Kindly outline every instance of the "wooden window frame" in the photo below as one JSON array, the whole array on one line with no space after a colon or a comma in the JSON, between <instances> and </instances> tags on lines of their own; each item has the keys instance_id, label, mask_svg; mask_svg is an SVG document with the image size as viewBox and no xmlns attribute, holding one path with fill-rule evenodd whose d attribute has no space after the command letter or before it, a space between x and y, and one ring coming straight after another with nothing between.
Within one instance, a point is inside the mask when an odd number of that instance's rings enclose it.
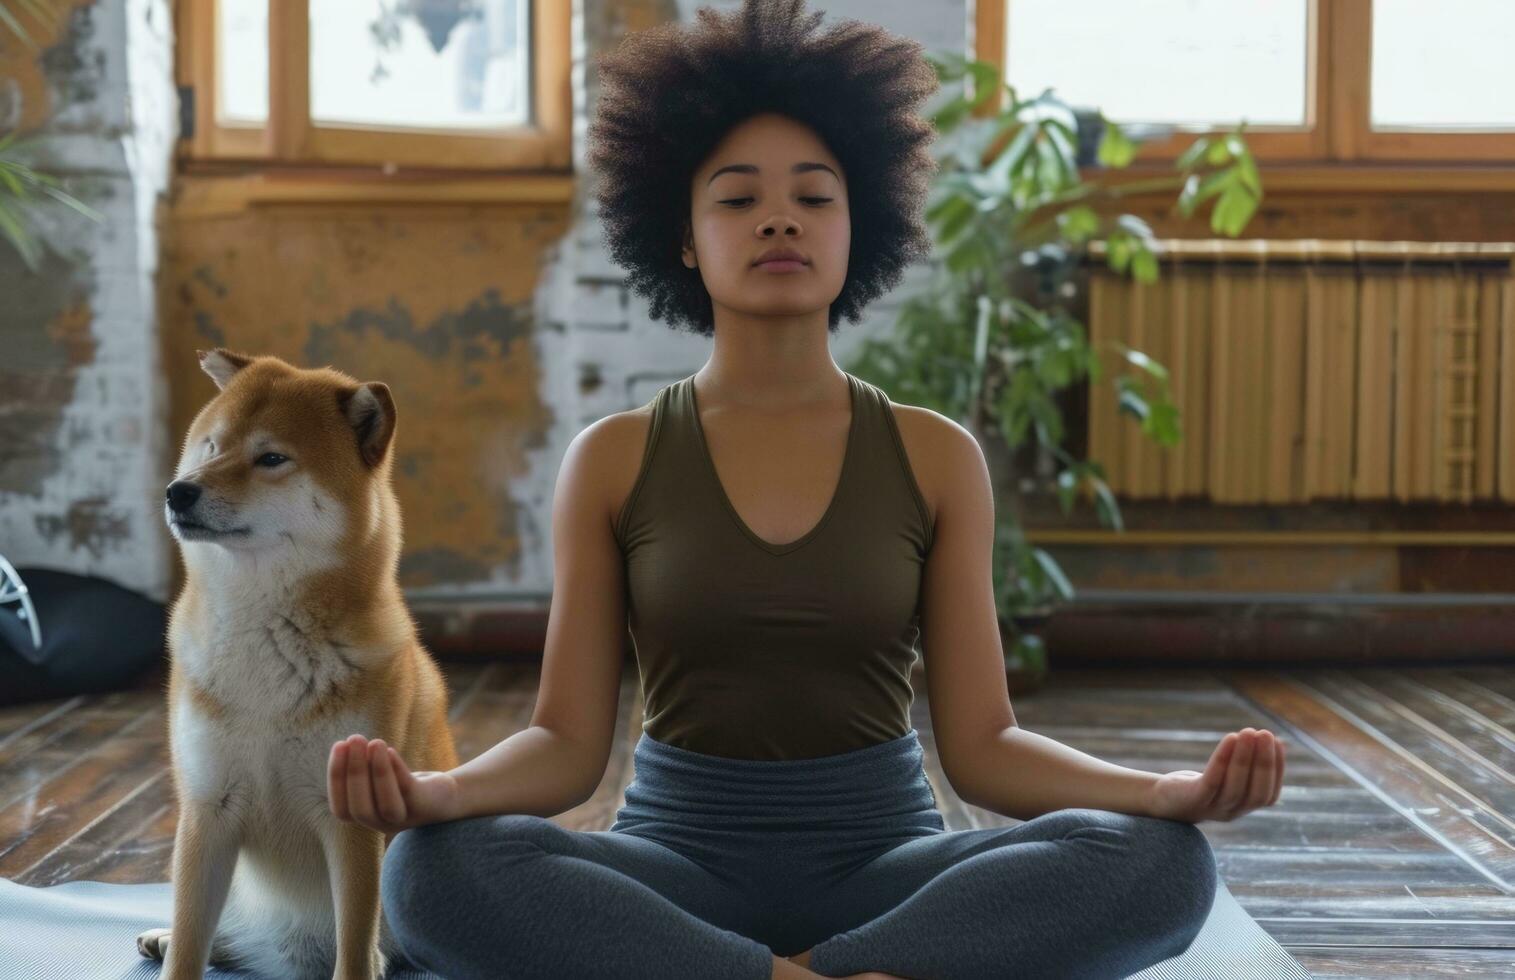
<instances>
[{"instance_id":1,"label":"wooden window frame","mask_svg":"<svg viewBox=\"0 0 1515 980\"><path fill-rule=\"evenodd\" d=\"M181 86L193 94L184 114L192 117L192 135L180 140L180 159L184 170L221 170L228 164L257 165L260 169L293 168L343 170L378 168L389 174L399 169L445 173L547 172L565 174L572 170L571 5L557 0L529 0L532 123L487 134L431 132L400 128L314 125L311 119L309 97L309 0L269 0L269 111L266 125L233 125L217 121L217 0L190 0L176 4L176 72Z\"/></svg>"},{"instance_id":2,"label":"wooden window frame","mask_svg":"<svg viewBox=\"0 0 1515 980\"><path fill-rule=\"evenodd\" d=\"M1371 79L1372 0L1308 0L1306 123L1304 128L1248 124L1243 134L1271 188L1326 191L1443 190L1515 190L1515 133L1438 133L1373 130L1370 111ZM978 0L975 9L974 58L994 64L1003 76L1009 0ZM1230 126L1212 130L1187 129L1138 145L1132 166L1124 169L1134 178L1171 169L1171 163L1200 137L1230 131ZM1105 167L1083 167L1085 178L1110 171ZM1003 109L1006 95L1002 89L995 106Z\"/></svg>"}]
</instances>

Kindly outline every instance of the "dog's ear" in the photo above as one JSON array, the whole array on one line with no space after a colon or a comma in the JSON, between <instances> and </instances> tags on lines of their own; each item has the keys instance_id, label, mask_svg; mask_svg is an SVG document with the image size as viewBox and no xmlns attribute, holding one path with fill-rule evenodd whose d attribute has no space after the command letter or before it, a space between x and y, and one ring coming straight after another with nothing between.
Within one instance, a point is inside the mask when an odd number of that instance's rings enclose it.
<instances>
[{"instance_id":1,"label":"dog's ear","mask_svg":"<svg viewBox=\"0 0 1515 980\"><path fill-rule=\"evenodd\" d=\"M217 348L208 352L196 350L202 369L213 379L219 389L224 389L236 372L252 363L253 358L222 348Z\"/></svg>"},{"instance_id":2,"label":"dog's ear","mask_svg":"<svg viewBox=\"0 0 1515 980\"><path fill-rule=\"evenodd\" d=\"M383 460L395 432L396 409L388 386L381 382L369 382L341 392L339 403L349 424L354 430L360 455L368 466L375 467Z\"/></svg>"}]
</instances>

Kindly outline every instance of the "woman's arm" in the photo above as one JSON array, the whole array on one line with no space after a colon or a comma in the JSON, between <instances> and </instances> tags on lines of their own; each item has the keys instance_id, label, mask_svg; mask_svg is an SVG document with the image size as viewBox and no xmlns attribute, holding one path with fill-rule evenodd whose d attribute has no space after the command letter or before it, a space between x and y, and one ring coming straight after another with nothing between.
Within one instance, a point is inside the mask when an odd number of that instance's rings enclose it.
<instances>
[{"instance_id":1,"label":"woman's arm","mask_svg":"<svg viewBox=\"0 0 1515 980\"><path fill-rule=\"evenodd\" d=\"M1203 772L1184 770L1161 774L1114 765L1031 731L1013 725L958 764L967 768L962 778L972 788L972 797L959 792L968 802L1023 821L1063 808L1093 808L1193 822L1206 819L1227 821L1276 802L1281 791L1284 763L1283 743L1266 730L1244 729L1221 738Z\"/></svg>"},{"instance_id":2,"label":"woman's arm","mask_svg":"<svg viewBox=\"0 0 1515 980\"><path fill-rule=\"evenodd\" d=\"M922 487L933 503L935 531L923 573L922 641L933 730L940 763L949 782L963 799L1013 818L1027 819L1059 809L1085 807L1181 820L1228 819L1278 800L1284 768L1283 745L1268 732L1245 729L1222 737L1203 772L1188 770L1158 774L1111 764L1019 726L1009 701L992 574L995 523L991 476L978 441L964 427L930 410L909 407L900 413L901 432L918 474L930 474L929 487Z\"/></svg>"}]
</instances>

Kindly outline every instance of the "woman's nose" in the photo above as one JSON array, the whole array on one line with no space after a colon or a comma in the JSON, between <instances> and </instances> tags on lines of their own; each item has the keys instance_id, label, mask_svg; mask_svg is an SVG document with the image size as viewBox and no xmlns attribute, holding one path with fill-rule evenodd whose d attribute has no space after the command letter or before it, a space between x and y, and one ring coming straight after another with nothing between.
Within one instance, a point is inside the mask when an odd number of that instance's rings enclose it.
<instances>
[{"instance_id":1,"label":"woman's nose","mask_svg":"<svg viewBox=\"0 0 1515 980\"><path fill-rule=\"evenodd\" d=\"M761 235L772 235L782 228L787 233L797 232L800 228L794 218L769 218L756 230Z\"/></svg>"}]
</instances>

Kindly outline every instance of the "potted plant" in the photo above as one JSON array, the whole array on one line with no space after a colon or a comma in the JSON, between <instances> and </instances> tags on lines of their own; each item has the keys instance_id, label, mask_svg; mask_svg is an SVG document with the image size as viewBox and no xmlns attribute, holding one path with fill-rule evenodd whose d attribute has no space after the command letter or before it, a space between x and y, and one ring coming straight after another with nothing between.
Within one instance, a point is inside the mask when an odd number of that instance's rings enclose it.
<instances>
[{"instance_id":1,"label":"potted plant","mask_svg":"<svg viewBox=\"0 0 1515 980\"><path fill-rule=\"evenodd\" d=\"M1186 215L1213 198L1211 228L1233 238L1246 226L1262 197L1261 182L1240 126L1218 138L1202 136L1174 163L1176 175L1119 184L1082 178L1077 147L1097 137L1097 161L1108 169L1129 165L1139 140L1095 110L1073 110L1049 90L1023 101L992 64L948 54L928 56L948 91L962 89L932 115L940 136L934 151L938 162L925 212L937 248L930 285L904 302L890 337L863 341L848 369L909 402L959 420L980 442L995 478L994 591L1011 691L1034 690L1046 673L1046 650L1040 632L1059 604L1073 600L1074 589L1052 555L1027 543L1021 524L1021 494L1054 491L1065 514L1081 496L1092 497L1100 524L1122 530L1119 508L1098 461L1074 458L1063 446L1065 431L1059 396L1074 385L1101 380L1103 369L1083 325L1070 310L1079 290L1074 276L1097 241L1111 269L1145 284L1158 279L1157 244L1148 225L1135 215L1112 213L1106 202L1154 189L1181 188L1176 206ZM1139 350L1113 344L1134 371L1115 377L1119 408L1159 445L1173 446L1181 440L1178 411L1170 399L1167 369ZM1003 109L990 105L1001 88L1008 95Z\"/></svg>"}]
</instances>

